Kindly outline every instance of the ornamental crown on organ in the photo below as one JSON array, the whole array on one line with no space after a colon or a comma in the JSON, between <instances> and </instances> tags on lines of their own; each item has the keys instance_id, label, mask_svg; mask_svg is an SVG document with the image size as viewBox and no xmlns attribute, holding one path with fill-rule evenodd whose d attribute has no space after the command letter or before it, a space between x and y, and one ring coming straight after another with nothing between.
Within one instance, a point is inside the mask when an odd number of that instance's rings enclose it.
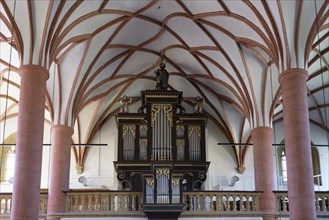
<instances>
[{"instance_id":1,"label":"ornamental crown on organ","mask_svg":"<svg viewBox=\"0 0 329 220\"><path fill-rule=\"evenodd\" d=\"M155 90L147 90L141 92L141 106L135 114L128 111L128 104L132 101L126 96L120 99L122 106L116 118L118 126L118 161L114 161L118 179L124 189L129 191L144 192L144 203L155 203L155 204L179 202L181 190L200 190L202 184L205 180L209 164L206 160L205 137L205 129L207 118L202 109L203 99L198 96L194 103L194 112L187 113L182 105L183 93L179 91L172 90L168 90L168 80L169 74L162 63L156 73L157 84Z\"/></svg>"}]
</instances>

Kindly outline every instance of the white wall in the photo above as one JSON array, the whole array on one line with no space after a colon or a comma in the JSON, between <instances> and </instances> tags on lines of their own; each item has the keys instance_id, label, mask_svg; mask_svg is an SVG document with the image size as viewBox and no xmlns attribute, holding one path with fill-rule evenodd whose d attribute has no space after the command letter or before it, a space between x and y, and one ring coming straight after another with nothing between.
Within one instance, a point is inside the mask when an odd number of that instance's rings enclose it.
<instances>
[{"instance_id":1,"label":"white wall","mask_svg":"<svg viewBox=\"0 0 329 220\"><path fill-rule=\"evenodd\" d=\"M219 190L254 190L254 171L252 147L250 147L247 153L245 163L246 169L243 174L238 174L236 170L236 163L232 148L229 146L218 146L217 143L222 142L228 142L219 129L209 120L206 131L207 161L211 161L207 176L207 179L204 184L205 190L217 190L217 185L220 185ZM113 163L117 158L117 126L114 118L103 126L100 132L100 137L96 135L94 143L108 144L108 147L90 147L88 155L86 160L84 172L80 175L76 172L73 151L71 155L70 182L70 188L74 189L79 188L99 188L118 189L118 183ZM329 158L329 147L318 147L320 162L320 166L323 186L315 186L315 190L320 191L327 191L329 187L329 168L328 164ZM49 163L51 150L50 146L43 146L41 188L48 188L49 176ZM328 144L326 134L316 127L311 124L311 138L313 144ZM287 187L279 184L278 164L275 147L273 147L275 186L275 190L287 190ZM280 143L284 138L282 122L277 124L274 132L273 143ZM49 124L45 124L44 143L51 143L51 133ZM0 192L12 192L12 185L8 183L1 183L0 188ZM230 187L230 177L237 176L241 179L234 187ZM80 176L85 176L88 180L87 186L84 186L77 181Z\"/></svg>"},{"instance_id":2,"label":"white wall","mask_svg":"<svg viewBox=\"0 0 329 220\"><path fill-rule=\"evenodd\" d=\"M205 185L206 190L225 190L254 190L254 173L253 156L252 147L250 147L246 156L246 169L243 174L239 174L236 169L237 165L236 165L234 153L232 147L228 146L220 146L216 143L223 142L227 142L225 138L219 129L209 120L207 126L207 143L207 161L211 162L208 172L207 179ZM230 186L230 179L234 176L238 176L240 180L234 187Z\"/></svg>"},{"instance_id":3,"label":"white wall","mask_svg":"<svg viewBox=\"0 0 329 220\"><path fill-rule=\"evenodd\" d=\"M246 171L242 174L239 174L236 169L235 157L231 146L220 146L216 143L223 142L228 142L219 129L209 119L206 131L207 161L211 162L207 175L207 179L204 184L204 190L251 190L255 190L254 178L253 147L249 147L245 160ZM117 157L117 128L115 120L112 119L104 125L100 132L102 137L96 136L94 143L98 143L99 139L103 143L109 144L107 147L91 147L85 165L85 171L79 176L76 172L73 154L71 160L70 188L99 188L118 189L118 183L113 164ZM326 190L329 188L328 184L329 180L328 175L328 169L329 153L328 148L323 147L318 149L321 162L320 163L322 175L322 186L315 186L315 190ZM276 152L276 147L273 147L274 174L275 180L275 190L287 190L287 185L280 185L280 181L278 171L278 162ZM278 123L274 132L273 143L280 143L283 139L283 130L282 123ZM238 176L240 180L234 187L230 187L230 179L234 176ZM85 176L88 180L87 186L84 186L77 181L80 176Z\"/></svg>"},{"instance_id":4,"label":"white wall","mask_svg":"<svg viewBox=\"0 0 329 220\"><path fill-rule=\"evenodd\" d=\"M70 183L70 189L81 188L103 188L115 190L118 189L118 185L116 175L114 168L113 161L117 160L117 138L118 132L115 120L114 118L107 122L100 131L98 135L101 135L95 137L95 141L92 143L96 144L100 142L102 144L106 144L109 146L103 147L96 146L90 147L87 158L85 163L84 172L81 174L77 174L75 167L75 161L73 153L71 155ZM87 187L78 182L78 178L82 176L87 177Z\"/></svg>"}]
</instances>

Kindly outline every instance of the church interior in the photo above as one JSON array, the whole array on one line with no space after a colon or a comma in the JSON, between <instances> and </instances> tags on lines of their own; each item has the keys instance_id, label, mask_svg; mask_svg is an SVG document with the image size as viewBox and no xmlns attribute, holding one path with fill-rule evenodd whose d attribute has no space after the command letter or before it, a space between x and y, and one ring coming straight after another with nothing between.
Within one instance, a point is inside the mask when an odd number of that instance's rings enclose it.
<instances>
[{"instance_id":1,"label":"church interior","mask_svg":"<svg viewBox=\"0 0 329 220\"><path fill-rule=\"evenodd\" d=\"M23 220L46 219L50 220L175 219L262 220L287 219L296 220L329 219L329 0L82 0L0 0L0 219Z\"/></svg>"}]
</instances>

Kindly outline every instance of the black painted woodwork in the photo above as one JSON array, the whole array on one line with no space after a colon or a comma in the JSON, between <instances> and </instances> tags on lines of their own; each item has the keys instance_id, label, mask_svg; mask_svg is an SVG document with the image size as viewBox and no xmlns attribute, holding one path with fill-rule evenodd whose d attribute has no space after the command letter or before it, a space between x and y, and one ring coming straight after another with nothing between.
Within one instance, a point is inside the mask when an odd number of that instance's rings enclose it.
<instances>
[{"instance_id":1,"label":"black painted woodwork","mask_svg":"<svg viewBox=\"0 0 329 220\"><path fill-rule=\"evenodd\" d=\"M166 169L170 170L169 185L172 186L171 178L179 179L180 195L182 191L201 190L201 185L206 179L206 175L210 162L206 162L205 135L205 130L207 119L206 115L201 113L186 113L182 105L183 93L178 91L158 90L141 91L141 105L137 113L119 113L116 117L118 128L118 161L114 162L118 180L122 185L122 189L137 192L144 192L145 198L145 182L147 178L152 178L157 182L156 169ZM159 104L170 104L172 107L171 147L172 146L171 158L155 160L152 157L152 105L157 105ZM154 202L150 204L144 198L143 205L143 209L149 219L177 219L183 209L182 198L179 203L172 204L172 197L170 196L169 204L157 204L156 191L156 183L154 183ZM124 156L123 147L123 130L125 126L134 126L134 132L135 138L134 143L134 153L133 160L126 160ZM196 126L200 128L199 136L200 155L199 160L193 160L189 157L190 151L189 134L188 130L190 126ZM185 144L184 149L184 158L181 160L177 160L177 151L176 140L178 139L183 140ZM140 156L141 151L139 143L141 139L147 139L147 155L145 159ZM182 137L177 137L176 126L183 126L184 132ZM147 127L147 135L141 138L140 127L142 126ZM171 186L168 193L172 192ZM165 121L170 119L164 117Z\"/></svg>"}]
</instances>

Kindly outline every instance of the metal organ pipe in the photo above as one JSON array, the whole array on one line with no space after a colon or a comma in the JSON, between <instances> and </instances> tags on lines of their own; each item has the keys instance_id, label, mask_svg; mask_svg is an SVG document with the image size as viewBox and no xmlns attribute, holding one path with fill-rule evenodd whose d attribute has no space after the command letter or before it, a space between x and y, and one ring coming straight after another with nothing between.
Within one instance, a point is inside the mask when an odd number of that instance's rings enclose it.
<instances>
[{"instance_id":1,"label":"metal organ pipe","mask_svg":"<svg viewBox=\"0 0 329 220\"><path fill-rule=\"evenodd\" d=\"M155 119L152 130L153 134L152 149L153 160L160 161L172 160L172 132L169 120L166 115L166 111L164 108L160 108L158 113Z\"/></svg>"}]
</instances>

